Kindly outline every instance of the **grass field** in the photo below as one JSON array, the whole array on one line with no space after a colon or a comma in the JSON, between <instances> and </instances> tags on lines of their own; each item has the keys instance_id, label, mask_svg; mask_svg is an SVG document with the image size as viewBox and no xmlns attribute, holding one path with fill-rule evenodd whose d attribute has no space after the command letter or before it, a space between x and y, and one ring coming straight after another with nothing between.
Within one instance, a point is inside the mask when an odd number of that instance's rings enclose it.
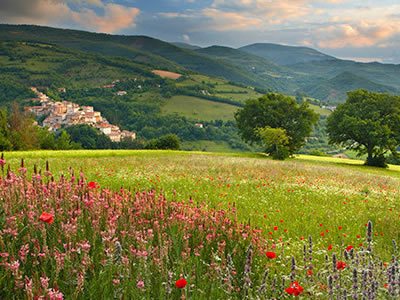
<instances>
[{"instance_id":1,"label":"grass field","mask_svg":"<svg viewBox=\"0 0 400 300\"><path fill-rule=\"evenodd\" d=\"M181 145L182 150L195 151L216 152L228 153L233 152L239 152L238 150L234 149L231 148L227 142L223 141L214 141L200 140L198 141L194 141L192 142L190 141L182 142Z\"/></svg>"},{"instance_id":2,"label":"grass field","mask_svg":"<svg viewBox=\"0 0 400 300\"><path fill-rule=\"evenodd\" d=\"M167 100L167 104L162 108L162 113L167 114L173 113L177 113L186 117L190 119L199 120L223 120L225 121L233 119L233 115L238 109L238 107L233 105L222 103L215 102L199 98L188 96L174 96Z\"/></svg>"},{"instance_id":3,"label":"grass field","mask_svg":"<svg viewBox=\"0 0 400 300\"><path fill-rule=\"evenodd\" d=\"M70 216L76 216L76 206L61 201L62 197L72 197L73 201L82 198L76 223L81 233L73 231L72 236L61 234L59 240L47 238L48 244L57 247L69 239L74 243L91 245L90 252L80 255L67 252L66 269L57 275L51 272L52 259L37 272L48 272L54 287L54 281L64 293L81 298L88 295L102 298L120 290L133 297L176 299L183 295L188 298L207 299L255 298L265 292L265 297L285 298L291 290L286 288L295 280L304 288L303 294L305 298L325 299L352 288L355 268L357 276L374 261L373 280L353 292L361 293L376 283L379 287L374 293L385 299L391 291L381 286L388 284L385 267L391 268L391 256L395 255L392 240L399 242L400 210L399 200L400 168L392 166L388 169L366 168L358 161L300 155L287 161L273 161L260 154L237 154L161 151L113 151L109 150L81 151L46 151L5 153L5 159L13 171L18 169L21 157L25 158L26 177L30 178L35 163L44 176L44 191L28 190L27 195L48 194L48 198L40 196L39 209L53 212L57 228L71 229ZM103 259L110 261L104 253L114 253L115 239L120 241L130 274L110 263L100 264ZM28 184L21 188L22 180L11 178L1 184L11 186L2 192L4 199L14 199L22 190L34 188ZM13 242L4 231L1 252L26 253L25 241ZM24 201L19 200L11 206L6 204L7 220L26 211L35 216L31 206L27 207ZM78 275L84 272L87 284L80 287L76 282L64 281L71 270L77 270ZM186 278L189 283L185 289L176 289L169 293L166 287L180 277ZM5 230L22 230L30 224L35 228L40 224L34 221L14 226L14 221L6 221ZM21 258L22 271L40 286L39 274L31 271ZM159 222L163 222L163 234L151 240L143 232L157 232ZM0 270L10 286L19 273ZM75 178L81 178L78 185L74 187L68 184L72 167ZM142 198L144 191L152 191L156 194L161 193L163 198ZM366 223L372 222L372 242L367 242ZM334 292L329 282L329 276L341 278ZM87 220L101 218L107 220L91 228ZM266 268L270 274L266 277L268 289L263 291L262 276ZM136 192L135 209L131 210L128 198ZM37 239L42 240L45 228L43 224L37 229ZM129 210L133 215L135 210L143 209L142 215L129 219ZM105 241L102 247L96 241L96 231ZM103 296L95 292L103 285L107 287ZM76 267L86 258L89 268ZM85 208L91 198L96 205L91 209ZM51 175L45 173L46 160L49 162ZM170 218L153 220L161 215L171 214ZM334 256L333 271L331 259L325 260L325 255ZM157 261L144 259L142 251ZM373 247L373 256L362 247ZM100 189L90 191L91 182ZM62 173L67 181L57 182ZM273 252L276 258L269 258L264 255ZM254 250L246 250L251 240ZM55 184L51 183L50 176L55 176ZM166 198L163 203L152 202ZM348 258L349 253L357 258ZM112 191L119 192L112 197ZM79 194L74 197L72 190ZM309 235L313 243L307 241ZM164 211L155 209L160 206ZM247 284L252 281L251 289Z\"/></svg>"}]
</instances>

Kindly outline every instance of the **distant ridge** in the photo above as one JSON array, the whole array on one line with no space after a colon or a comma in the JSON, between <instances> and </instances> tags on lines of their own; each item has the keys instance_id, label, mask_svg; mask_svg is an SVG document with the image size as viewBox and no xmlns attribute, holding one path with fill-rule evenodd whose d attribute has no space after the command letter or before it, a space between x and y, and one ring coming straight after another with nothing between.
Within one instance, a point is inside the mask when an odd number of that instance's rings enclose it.
<instances>
[{"instance_id":1,"label":"distant ridge","mask_svg":"<svg viewBox=\"0 0 400 300\"><path fill-rule=\"evenodd\" d=\"M249 45L239 48L240 50L262 57L280 65L288 65L313 61L326 60L336 59L335 57L324 54L314 49L306 47L290 46L268 43L257 43Z\"/></svg>"},{"instance_id":2,"label":"distant ridge","mask_svg":"<svg viewBox=\"0 0 400 300\"><path fill-rule=\"evenodd\" d=\"M326 101L336 102L338 101L344 103L347 96L347 92L359 89L367 89L372 92L397 94L400 92L392 87L381 85L359 76L346 71L341 73L330 79L321 81L319 85L311 85L305 88L305 92L319 99L323 99Z\"/></svg>"},{"instance_id":3,"label":"distant ridge","mask_svg":"<svg viewBox=\"0 0 400 300\"><path fill-rule=\"evenodd\" d=\"M195 45L187 44L189 43L176 42L172 42L174 43L170 43L180 48L190 50L194 50L201 49L201 47Z\"/></svg>"}]
</instances>

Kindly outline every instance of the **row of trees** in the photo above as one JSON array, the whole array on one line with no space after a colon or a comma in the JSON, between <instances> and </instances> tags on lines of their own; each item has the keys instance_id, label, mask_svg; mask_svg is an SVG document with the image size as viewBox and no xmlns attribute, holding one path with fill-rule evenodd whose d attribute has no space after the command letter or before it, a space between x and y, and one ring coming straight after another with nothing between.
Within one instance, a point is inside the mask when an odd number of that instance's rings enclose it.
<instances>
[{"instance_id":1,"label":"row of trees","mask_svg":"<svg viewBox=\"0 0 400 300\"><path fill-rule=\"evenodd\" d=\"M37 126L32 116L26 115L21 111L19 105L13 104L9 114L6 109L0 110L0 151L39 150L37 149L56 150L85 149L141 149L145 147L144 141L126 139L117 143L111 141L109 137L100 132L96 129L90 126L82 124L63 128L55 133L49 132L47 127L41 127Z\"/></svg>"},{"instance_id":2,"label":"row of trees","mask_svg":"<svg viewBox=\"0 0 400 300\"><path fill-rule=\"evenodd\" d=\"M339 105L333 113L327 118L327 131L330 144L338 145L346 149L356 150L359 155L367 155L365 165L385 167L389 152L392 158L397 159L397 149L400 144L400 97L395 95L373 93L366 90L357 90L349 93L346 103ZM244 107L236 112L235 117L241 137L248 143L257 143L265 146L265 152L277 159L284 159L300 149L305 143L305 139L311 132L319 117L313 110L309 108L308 103L297 105L294 99L278 94L270 93L258 99L251 99L247 101Z\"/></svg>"},{"instance_id":3,"label":"row of trees","mask_svg":"<svg viewBox=\"0 0 400 300\"><path fill-rule=\"evenodd\" d=\"M28 117L23 114L18 105L14 104L11 109L9 115L5 109L0 110L0 151L23 150L48 149L58 150L63 149L73 149L80 148L80 145L72 142L69 135L63 130L56 135L50 132L46 128L38 127L32 118Z\"/></svg>"}]
</instances>

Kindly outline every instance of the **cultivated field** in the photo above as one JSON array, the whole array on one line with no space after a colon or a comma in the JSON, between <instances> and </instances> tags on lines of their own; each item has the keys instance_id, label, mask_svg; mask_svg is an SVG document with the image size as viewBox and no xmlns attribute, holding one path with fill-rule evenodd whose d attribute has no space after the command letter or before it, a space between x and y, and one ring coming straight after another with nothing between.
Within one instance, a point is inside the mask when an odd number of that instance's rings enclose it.
<instances>
[{"instance_id":1,"label":"cultivated field","mask_svg":"<svg viewBox=\"0 0 400 300\"><path fill-rule=\"evenodd\" d=\"M359 161L352 165L347 161L305 156L284 162L267 159L261 155L218 155L187 152L147 151L100 151L91 151L6 153L4 159L15 174L6 175L0 182L3 205L1 212L0 266L0 296L23 298L43 295L55 300L61 292L65 298L122 298L191 299L280 298L295 295L317 299L348 295L367 295L377 298L398 297L399 271L391 257L398 259L392 240L399 243L400 208L399 202L400 172L395 167L384 170L362 167ZM51 214L52 222L40 217L43 212ZM31 185L34 164L41 175L35 175ZM24 166L20 167L20 157L25 157ZM368 221L373 225L367 236ZM46 160L51 168L46 171Z\"/></svg>"},{"instance_id":2,"label":"cultivated field","mask_svg":"<svg viewBox=\"0 0 400 300\"><path fill-rule=\"evenodd\" d=\"M163 78L168 78L176 80L177 79L182 76L182 74L161 70L153 70L152 72L157 75Z\"/></svg>"}]
</instances>

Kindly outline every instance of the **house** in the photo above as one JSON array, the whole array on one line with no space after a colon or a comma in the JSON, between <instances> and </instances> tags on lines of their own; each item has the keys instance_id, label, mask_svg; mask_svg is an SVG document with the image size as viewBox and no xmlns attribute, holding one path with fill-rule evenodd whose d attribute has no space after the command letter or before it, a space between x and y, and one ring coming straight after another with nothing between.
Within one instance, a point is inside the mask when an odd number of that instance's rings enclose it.
<instances>
[{"instance_id":1,"label":"house","mask_svg":"<svg viewBox=\"0 0 400 300\"><path fill-rule=\"evenodd\" d=\"M117 94L118 96L122 96L127 94L127 92L125 91L118 91Z\"/></svg>"},{"instance_id":2,"label":"house","mask_svg":"<svg viewBox=\"0 0 400 300\"><path fill-rule=\"evenodd\" d=\"M130 139L131 141L135 140L136 136L136 133L125 130L123 130L121 134L121 138L126 139Z\"/></svg>"},{"instance_id":3,"label":"house","mask_svg":"<svg viewBox=\"0 0 400 300\"><path fill-rule=\"evenodd\" d=\"M58 92L64 92L65 93L66 92L66 88L58 88L58 90L57 88Z\"/></svg>"},{"instance_id":4,"label":"house","mask_svg":"<svg viewBox=\"0 0 400 300\"><path fill-rule=\"evenodd\" d=\"M113 81L112 80L112 84L119 83L120 81L121 80L117 79Z\"/></svg>"},{"instance_id":5,"label":"house","mask_svg":"<svg viewBox=\"0 0 400 300\"><path fill-rule=\"evenodd\" d=\"M106 135L110 135L112 131L112 125L107 123L103 123L98 127L100 131Z\"/></svg>"},{"instance_id":6,"label":"house","mask_svg":"<svg viewBox=\"0 0 400 300\"><path fill-rule=\"evenodd\" d=\"M201 123L196 123L193 125L199 128L204 128L203 124Z\"/></svg>"},{"instance_id":7,"label":"house","mask_svg":"<svg viewBox=\"0 0 400 300\"><path fill-rule=\"evenodd\" d=\"M120 142L121 138L121 137L120 133L116 132L113 132L109 135L108 136L112 142Z\"/></svg>"},{"instance_id":8,"label":"house","mask_svg":"<svg viewBox=\"0 0 400 300\"><path fill-rule=\"evenodd\" d=\"M111 85L104 85L103 88L112 88L116 85L113 84L109 84Z\"/></svg>"}]
</instances>

